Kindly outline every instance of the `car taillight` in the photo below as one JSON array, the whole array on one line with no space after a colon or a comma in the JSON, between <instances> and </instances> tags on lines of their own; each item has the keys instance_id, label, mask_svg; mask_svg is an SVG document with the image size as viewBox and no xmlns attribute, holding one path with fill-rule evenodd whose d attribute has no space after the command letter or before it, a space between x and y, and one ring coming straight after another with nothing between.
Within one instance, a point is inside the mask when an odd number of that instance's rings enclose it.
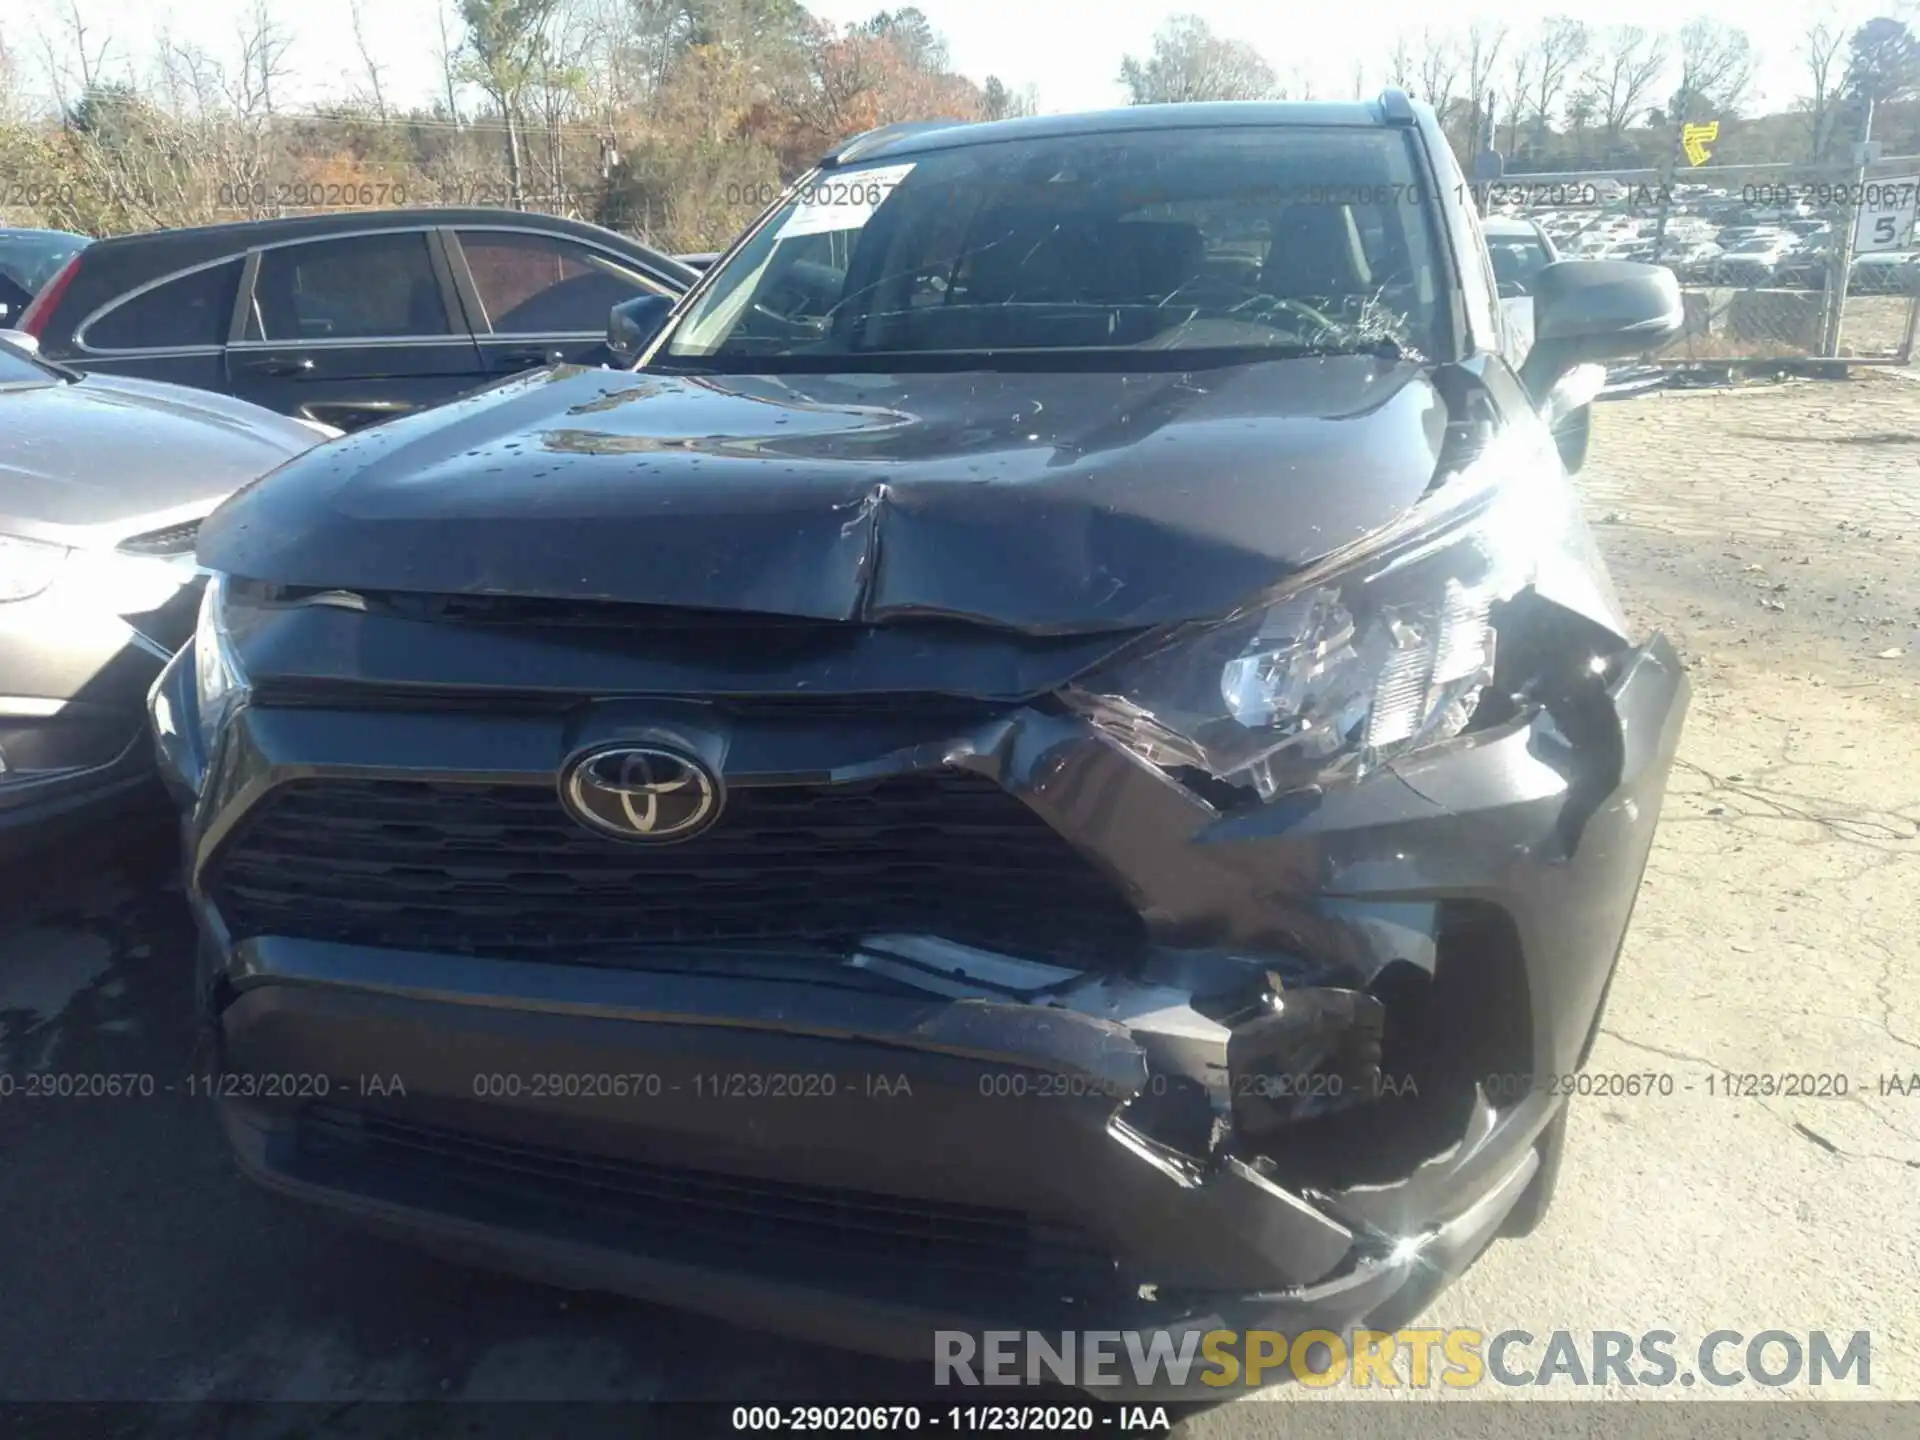
<instances>
[{"instance_id":1,"label":"car taillight","mask_svg":"<svg viewBox=\"0 0 1920 1440\"><path fill-rule=\"evenodd\" d=\"M30 302L23 314L17 328L41 340L44 327L80 269L83 255L76 253Z\"/></svg>"}]
</instances>

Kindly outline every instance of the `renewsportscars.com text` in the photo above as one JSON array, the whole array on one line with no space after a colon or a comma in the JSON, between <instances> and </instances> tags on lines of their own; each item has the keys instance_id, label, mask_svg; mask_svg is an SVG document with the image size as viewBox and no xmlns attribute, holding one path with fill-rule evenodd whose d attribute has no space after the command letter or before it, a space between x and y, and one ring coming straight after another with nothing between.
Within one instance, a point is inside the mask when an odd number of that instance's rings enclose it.
<instances>
[{"instance_id":1,"label":"renewsportscars.com text","mask_svg":"<svg viewBox=\"0 0 1920 1440\"><path fill-rule=\"evenodd\" d=\"M1781 1387L1795 1384L1871 1386L1871 1333L1716 1330L1691 1343L1674 1332L1477 1330L1433 1328L1351 1332L1230 1331L938 1332L935 1338L936 1383L943 1386L1066 1384L1087 1387L1260 1387L1291 1381L1318 1388L1346 1384L1359 1388L1592 1387Z\"/></svg>"}]
</instances>

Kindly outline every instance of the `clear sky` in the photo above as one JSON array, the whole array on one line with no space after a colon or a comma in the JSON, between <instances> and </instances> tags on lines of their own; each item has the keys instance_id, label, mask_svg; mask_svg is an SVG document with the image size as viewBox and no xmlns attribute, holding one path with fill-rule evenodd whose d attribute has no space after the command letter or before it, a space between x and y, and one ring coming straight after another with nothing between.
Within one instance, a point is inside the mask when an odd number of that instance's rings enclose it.
<instances>
[{"instance_id":1,"label":"clear sky","mask_svg":"<svg viewBox=\"0 0 1920 1440\"><path fill-rule=\"evenodd\" d=\"M1385 55L1398 34L1417 41L1423 24L1465 23L1473 16L1522 30L1558 9L1597 23L1674 27L1696 13L1745 27L1759 53L1753 108L1783 109L1802 91L1799 39L1815 17L1828 13L1847 23L1890 10L1914 19L1914 0L1865 5L1841 0L1607 0L1603 7L1549 0L1468 0L1468 6L1436 4L1431 0L1353 0L1303 5L1261 0L920 0L920 7L948 40L956 69L978 80L995 73L1015 89L1037 85L1043 111L1073 110L1119 103L1123 98L1116 77L1124 54L1144 54L1157 27L1176 12L1200 13L1218 32L1254 43L1284 80L1308 79L1323 98L1351 95L1355 62L1365 62L1369 89L1382 83ZM162 28L224 57L234 53L239 18L261 2L293 38L294 99L343 95L359 68L344 0L0 0L10 19L5 33L34 91L46 88L39 34L59 34L58 18L76 2L96 39L111 37L110 66L144 62ZM371 40L393 98L425 98L436 88L435 9L451 0L363 0ZM865 18L885 6L877 0L806 0L813 11L835 22Z\"/></svg>"}]
</instances>

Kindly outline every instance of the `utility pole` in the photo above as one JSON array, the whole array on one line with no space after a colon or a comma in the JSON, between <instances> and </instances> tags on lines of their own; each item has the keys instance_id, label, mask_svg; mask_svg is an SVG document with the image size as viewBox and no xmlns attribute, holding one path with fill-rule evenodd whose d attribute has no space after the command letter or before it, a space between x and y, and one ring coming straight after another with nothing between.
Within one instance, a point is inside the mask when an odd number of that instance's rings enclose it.
<instances>
[{"instance_id":1,"label":"utility pole","mask_svg":"<svg viewBox=\"0 0 1920 1440\"><path fill-rule=\"evenodd\" d=\"M1874 101L1869 95L1865 101L1859 142L1855 146L1849 205L1845 208L1843 224L1830 250L1830 265L1820 354L1824 357L1838 358L1844 318L1844 309L1855 246L1855 235L1864 198L1866 174L1873 157L1871 134L1874 112Z\"/></svg>"},{"instance_id":2,"label":"utility pole","mask_svg":"<svg viewBox=\"0 0 1920 1440\"><path fill-rule=\"evenodd\" d=\"M1670 213L1672 192L1683 153L1687 116L1691 108L1689 98L1683 95L1669 156L1660 173L1660 194L1652 263L1659 264L1662 258Z\"/></svg>"}]
</instances>

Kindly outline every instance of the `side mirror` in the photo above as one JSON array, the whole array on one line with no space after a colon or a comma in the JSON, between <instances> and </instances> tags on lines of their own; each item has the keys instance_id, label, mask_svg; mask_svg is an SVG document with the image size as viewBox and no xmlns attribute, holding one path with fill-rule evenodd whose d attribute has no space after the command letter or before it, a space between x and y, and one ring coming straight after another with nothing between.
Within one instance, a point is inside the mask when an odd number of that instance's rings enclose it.
<instances>
[{"instance_id":1,"label":"side mirror","mask_svg":"<svg viewBox=\"0 0 1920 1440\"><path fill-rule=\"evenodd\" d=\"M1591 260L1550 264L1535 275L1531 288L1534 305L1535 341L1521 368L1520 378L1533 396L1543 400L1562 377L1579 365L1644 356L1661 348L1684 329L1684 311L1677 278L1665 267L1625 261Z\"/></svg>"},{"instance_id":2,"label":"side mirror","mask_svg":"<svg viewBox=\"0 0 1920 1440\"><path fill-rule=\"evenodd\" d=\"M676 302L672 297L645 293L615 305L610 309L606 345L616 359L631 360L637 357L657 335Z\"/></svg>"}]
</instances>

